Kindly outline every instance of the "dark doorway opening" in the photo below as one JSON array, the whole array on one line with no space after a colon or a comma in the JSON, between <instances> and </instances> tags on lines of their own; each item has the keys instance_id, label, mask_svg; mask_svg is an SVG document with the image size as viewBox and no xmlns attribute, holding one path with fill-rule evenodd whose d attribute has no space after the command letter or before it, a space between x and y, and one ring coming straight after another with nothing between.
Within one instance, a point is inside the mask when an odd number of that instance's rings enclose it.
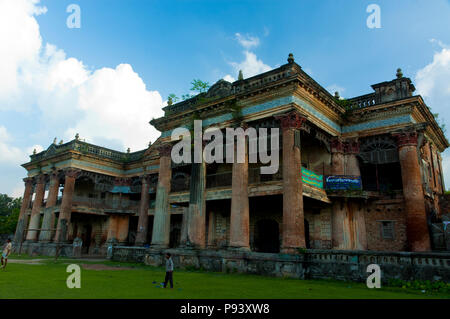
<instances>
[{"instance_id":1,"label":"dark doorway opening","mask_svg":"<svg viewBox=\"0 0 450 319\"><path fill-rule=\"evenodd\" d=\"M255 245L256 251L261 252L273 253L277 253L280 251L279 224L275 220L269 219L259 220L256 224Z\"/></svg>"},{"instance_id":2,"label":"dark doorway opening","mask_svg":"<svg viewBox=\"0 0 450 319\"><path fill-rule=\"evenodd\" d=\"M89 248L91 243L92 227L90 224L86 224L83 228L82 236L82 253L85 254L89 254Z\"/></svg>"},{"instance_id":3,"label":"dark doorway opening","mask_svg":"<svg viewBox=\"0 0 450 319\"><path fill-rule=\"evenodd\" d=\"M170 216L170 232L169 247L172 248L178 247L180 245L181 233L181 227L183 214L174 214Z\"/></svg>"},{"instance_id":4,"label":"dark doorway opening","mask_svg":"<svg viewBox=\"0 0 450 319\"><path fill-rule=\"evenodd\" d=\"M136 235L138 224L138 217L136 216L130 216L129 224L128 239L128 244L130 245L134 245L136 237Z\"/></svg>"},{"instance_id":5,"label":"dark doorway opening","mask_svg":"<svg viewBox=\"0 0 450 319\"><path fill-rule=\"evenodd\" d=\"M304 221L304 226L305 240L305 244L307 249L311 248L310 247L310 236L309 227L309 223L305 218Z\"/></svg>"}]
</instances>

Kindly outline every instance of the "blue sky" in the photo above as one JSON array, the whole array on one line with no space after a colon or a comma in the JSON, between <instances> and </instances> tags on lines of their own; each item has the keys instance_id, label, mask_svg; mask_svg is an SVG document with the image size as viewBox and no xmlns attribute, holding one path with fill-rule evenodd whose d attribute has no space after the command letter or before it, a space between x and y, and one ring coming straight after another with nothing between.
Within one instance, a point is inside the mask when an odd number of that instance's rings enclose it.
<instances>
[{"instance_id":1,"label":"blue sky","mask_svg":"<svg viewBox=\"0 0 450 319\"><path fill-rule=\"evenodd\" d=\"M98 0L0 0L0 69L8 70L0 78L0 192L19 196L23 188L21 179L27 172L19 166L33 149L47 148L54 138L71 140L76 132L87 141L124 151L128 146L134 151L143 148L159 134L147 124L150 119L161 115L161 108L169 93L180 95L188 93L192 78L198 78L213 83L223 77L236 78L239 69L243 69L245 77L285 64L289 52L293 52L297 63L318 82L331 91L338 89L345 98L371 92L370 84L393 79L397 67L402 67L405 76L411 77L428 104L448 123L450 118L446 115L450 99L450 2L445 0L423 1L400 0L392 1L329 0L309 1L187 1ZM66 26L67 6L73 3L81 7L81 29L70 29ZM381 9L381 29L369 29L365 23L369 14L365 11L369 4L378 4ZM450 170L449 156L445 152L444 169ZM450 186L450 174L445 180Z\"/></svg>"}]
</instances>

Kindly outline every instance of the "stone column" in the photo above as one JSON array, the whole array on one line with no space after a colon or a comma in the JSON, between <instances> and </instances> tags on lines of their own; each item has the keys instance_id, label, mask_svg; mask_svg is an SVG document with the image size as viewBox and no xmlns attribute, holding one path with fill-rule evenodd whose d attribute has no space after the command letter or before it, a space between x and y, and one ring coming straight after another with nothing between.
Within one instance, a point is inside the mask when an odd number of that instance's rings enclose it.
<instances>
[{"instance_id":1,"label":"stone column","mask_svg":"<svg viewBox=\"0 0 450 319\"><path fill-rule=\"evenodd\" d=\"M344 199L340 198L333 199L332 210L332 245L333 249L344 249L348 248L346 244L348 241L348 234L346 235L347 232L344 232L344 223L346 216L346 212L344 204ZM344 151L344 147L343 142L338 138L334 138L331 143L331 161L332 159L331 174L334 175L344 175L345 168Z\"/></svg>"},{"instance_id":2,"label":"stone column","mask_svg":"<svg viewBox=\"0 0 450 319\"><path fill-rule=\"evenodd\" d=\"M120 215L119 217L118 215L117 230L117 238L119 245L126 245L127 243L128 236L129 230L129 221L130 217L127 215Z\"/></svg>"},{"instance_id":3,"label":"stone column","mask_svg":"<svg viewBox=\"0 0 450 319\"><path fill-rule=\"evenodd\" d=\"M152 239L152 245L156 248L165 248L169 246L170 230L169 198L169 196L171 185L171 177L172 173L171 168L171 153L172 145L166 144L159 147L160 160L158 182L155 205L155 211L153 228Z\"/></svg>"},{"instance_id":4,"label":"stone column","mask_svg":"<svg viewBox=\"0 0 450 319\"><path fill-rule=\"evenodd\" d=\"M42 227L39 237L39 241L43 242L47 242L51 241L52 237L51 236L54 225L55 215L52 209L52 207L56 206L59 188L60 185L59 180L59 176L58 172L53 172L50 176L49 191L43 218Z\"/></svg>"},{"instance_id":5,"label":"stone column","mask_svg":"<svg viewBox=\"0 0 450 319\"><path fill-rule=\"evenodd\" d=\"M141 178L142 185L141 190L141 196L139 210L139 216L137 233L135 241L135 245L140 246L144 245L147 241L148 227L148 221L149 199L149 193L150 175L142 175Z\"/></svg>"},{"instance_id":6,"label":"stone column","mask_svg":"<svg viewBox=\"0 0 450 319\"><path fill-rule=\"evenodd\" d=\"M410 131L393 134L397 141L402 177L404 198L406 215L407 231L407 240L411 251L429 251L431 248L430 243L429 232L426 215L425 205L419 160L419 156L417 148L418 144L418 137L419 133L415 131Z\"/></svg>"},{"instance_id":7,"label":"stone column","mask_svg":"<svg viewBox=\"0 0 450 319\"><path fill-rule=\"evenodd\" d=\"M59 216L57 228L55 236L55 242L66 242L68 239L68 231L71 217L72 207L72 200L74 192L76 179L82 171L78 169L70 168L64 171L65 176L65 180L62 201Z\"/></svg>"},{"instance_id":8,"label":"stone column","mask_svg":"<svg viewBox=\"0 0 450 319\"><path fill-rule=\"evenodd\" d=\"M30 205L31 200L33 191L33 178L24 178L23 180L25 184L25 188L21 207L17 226L14 239L15 243L21 243L23 240L24 232L27 226L28 218L26 212Z\"/></svg>"},{"instance_id":9,"label":"stone column","mask_svg":"<svg viewBox=\"0 0 450 319\"><path fill-rule=\"evenodd\" d=\"M235 150L234 162L232 168L232 192L231 203L230 226L230 236L229 245L230 247L244 250L250 250L249 229L249 209L248 186L248 138L245 136L244 159L244 163L238 163L237 148L237 143L234 144Z\"/></svg>"},{"instance_id":10,"label":"stone column","mask_svg":"<svg viewBox=\"0 0 450 319\"><path fill-rule=\"evenodd\" d=\"M45 189L46 175L41 175L36 178L36 193L32 209L29 226L26 238L27 241L37 241L40 225L40 213L42 206L44 198L45 193Z\"/></svg>"},{"instance_id":11,"label":"stone column","mask_svg":"<svg viewBox=\"0 0 450 319\"><path fill-rule=\"evenodd\" d=\"M359 154L359 143L357 139L350 139L348 140L347 140L344 146L345 150L345 175L360 176L361 176L357 154Z\"/></svg>"},{"instance_id":12,"label":"stone column","mask_svg":"<svg viewBox=\"0 0 450 319\"><path fill-rule=\"evenodd\" d=\"M205 248L206 240L205 236L206 224L206 202L205 198L206 180L206 164L202 159L202 163L192 163L190 186L190 198L188 212L189 217L188 220L188 225L187 234L188 236L186 244L194 248Z\"/></svg>"},{"instance_id":13,"label":"stone column","mask_svg":"<svg viewBox=\"0 0 450 319\"><path fill-rule=\"evenodd\" d=\"M117 215L109 215L108 223L107 238L107 242L109 243L113 243L117 241L117 230L118 220Z\"/></svg>"},{"instance_id":14,"label":"stone column","mask_svg":"<svg viewBox=\"0 0 450 319\"><path fill-rule=\"evenodd\" d=\"M338 138L334 138L331 142L331 163L332 161L331 170L331 174L334 175L344 175L344 148L342 140Z\"/></svg>"},{"instance_id":15,"label":"stone column","mask_svg":"<svg viewBox=\"0 0 450 319\"><path fill-rule=\"evenodd\" d=\"M350 200L348 203L348 213L350 229L353 232L350 237L352 239L350 248L358 250L367 250L367 237L365 219L365 210L364 206L354 200ZM346 168L346 174L353 176L361 176L359 162L357 156L360 152L359 147L359 142L356 138L347 140L345 146Z\"/></svg>"},{"instance_id":16,"label":"stone column","mask_svg":"<svg viewBox=\"0 0 450 319\"><path fill-rule=\"evenodd\" d=\"M125 215L120 215L116 214L114 215L110 215L109 220L108 230L107 237L107 242L116 242L120 245L125 245L127 242L129 226L129 216Z\"/></svg>"},{"instance_id":17,"label":"stone column","mask_svg":"<svg viewBox=\"0 0 450 319\"><path fill-rule=\"evenodd\" d=\"M299 139L297 145L295 142L295 132L300 129L303 123L306 119L297 112L293 111L275 118L280 119L282 131L283 163L283 217L282 252L287 253L295 253L297 249L306 247L305 239L302 180L301 171L301 157Z\"/></svg>"}]
</instances>

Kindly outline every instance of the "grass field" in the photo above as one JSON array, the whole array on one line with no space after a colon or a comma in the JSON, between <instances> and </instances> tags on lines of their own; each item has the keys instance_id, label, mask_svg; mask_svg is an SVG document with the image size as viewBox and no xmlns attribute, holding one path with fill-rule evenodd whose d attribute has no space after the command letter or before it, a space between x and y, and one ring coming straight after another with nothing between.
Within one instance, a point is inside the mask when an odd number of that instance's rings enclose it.
<instances>
[{"instance_id":1,"label":"grass field","mask_svg":"<svg viewBox=\"0 0 450 319\"><path fill-rule=\"evenodd\" d=\"M369 289L362 283L344 282L324 280L303 280L266 277L254 275L214 273L191 271L174 271L174 289L165 289L158 287L160 282L164 280L164 269L138 264L82 260L60 259L56 262L51 258L45 258L35 262L29 258L19 258L11 255L10 260L16 259L16 262L9 262L6 271L0 270L0 298L56 298L60 299L79 298L158 298L171 299L222 298L226 299L237 298L348 298L383 298L388 299L409 298L450 298L450 295L397 288L383 287L379 289ZM66 281L69 274L65 270L69 264L77 264L81 266L81 289L69 289L66 285Z\"/></svg>"}]
</instances>

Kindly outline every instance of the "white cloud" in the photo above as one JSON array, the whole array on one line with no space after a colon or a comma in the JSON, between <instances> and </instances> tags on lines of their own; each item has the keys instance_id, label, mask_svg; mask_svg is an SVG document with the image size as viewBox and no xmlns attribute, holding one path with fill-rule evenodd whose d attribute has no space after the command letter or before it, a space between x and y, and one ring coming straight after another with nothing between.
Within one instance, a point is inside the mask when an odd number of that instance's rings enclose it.
<instances>
[{"instance_id":1,"label":"white cloud","mask_svg":"<svg viewBox=\"0 0 450 319\"><path fill-rule=\"evenodd\" d=\"M16 111L25 115L17 120L18 124L31 114L36 122L53 124L41 126L41 131L34 133L33 138L39 137L42 145L49 145L55 135L70 140L78 133L89 142L125 151L129 146L133 152L145 148L150 140L154 141L160 135L148 122L153 117L163 116L163 100L157 91L148 90L142 79L133 69L131 65L124 63L112 68L89 69L83 62L74 57L67 57L65 52L55 45L43 42L36 16L47 12L46 8L39 5L39 0L0 0L0 111ZM18 147L7 128L10 123L0 123L0 162L16 165L26 162L33 149L42 150L40 145ZM12 172L0 166L0 175Z\"/></svg>"},{"instance_id":2,"label":"white cloud","mask_svg":"<svg viewBox=\"0 0 450 319\"><path fill-rule=\"evenodd\" d=\"M259 46L260 42L259 38L258 37L254 37L247 35L242 35L239 33L235 33L236 39L240 44L242 46L246 49L248 50L248 49Z\"/></svg>"},{"instance_id":3,"label":"white cloud","mask_svg":"<svg viewBox=\"0 0 450 319\"><path fill-rule=\"evenodd\" d=\"M433 61L417 72L415 78L416 85L418 94L421 94L429 107L431 108L433 113L439 113L439 120L445 123L447 128L450 128L450 117L448 113L450 106L450 48L438 40L432 40L433 43L437 43L440 47L440 50L434 53ZM450 187L450 151L446 150L442 155L443 157L443 167L445 184Z\"/></svg>"},{"instance_id":4,"label":"white cloud","mask_svg":"<svg viewBox=\"0 0 450 319\"><path fill-rule=\"evenodd\" d=\"M5 166L18 165L22 164L27 160L27 156L25 152L18 148L11 145L13 139L7 130L4 126L0 126L0 164Z\"/></svg>"},{"instance_id":5,"label":"white cloud","mask_svg":"<svg viewBox=\"0 0 450 319\"><path fill-rule=\"evenodd\" d=\"M236 81L235 78L228 74L229 75L225 75L223 78L225 81L232 82Z\"/></svg>"},{"instance_id":6,"label":"white cloud","mask_svg":"<svg viewBox=\"0 0 450 319\"><path fill-rule=\"evenodd\" d=\"M30 0L10 1L0 0L0 38L5 50L0 50L0 108L28 112L37 107L40 111L41 121L59 123L59 127L48 130L72 140L75 132L87 138L93 143L103 142L111 146L121 147L124 151L128 146L135 150L146 148L150 139L155 140L160 134L147 123L153 117L162 116L163 100L157 91L147 90L146 85L129 64L121 64L114 68L103 68L96 70L90 70L78 59L66 56L64 51L51 44L43 45L35 15L47 12L39 4L39 0Z\"/></svg>"},{"instance_id":7,"label":"white cloud","mask_svg":"<svg viewBox=\"0 0 450 319\"><path fill-rule=\"evenodd\" d=\"M258 59L256 55L252 52L248 51L244 51L245 60L239 63L235 62L230 63L234 69L236 73L242 70L244 78L246 78L265 72L270 71L272 68L261 61L263 60Z\"/></svg>"},{"instance_id":8,"label":"white cloud","mask_svg":"<svg viewBox=\"0 0 450 319\"><path fill-rule=\"evenodd\" d=\"M123 143L124 150L129 147L134 151L144 148L150 140L154 141L159 133L147 123L153 117L159 117L163 115L161 108L163 102L159 93L155 91L148 91L144 83L137 73L135 73L129 64L120 64L115 69L105 68L96 71L79 87L78 106L83 115L80 121L66 131L66 137L71 138L78 132L90 140L106 139Z\"/></svg>"},{"instance_id":9,"label":"white cloud","mask_svg":"<svg viewBox=\"0 0 450 319\"><path fill-rule=\"evenodd\" d=\"M9 196L13 197L14 198L22 197L23 196L25 187L24 186L22 182L20 183L18 183L11 191Z\"/></svg>"},{"instance_id":10,"label":"white cloud","mask_svg":"<svg viewBox=\"0 0 450 319\"><path fill-rule=\"evenodd\" d=\"M334 84L327 86L326 89L329 92L333 95L336 93L334 92L338 92L341 97L344 92L345 92L345 88L342 87L336 84Z\"/></svg>"}]
</instances>

